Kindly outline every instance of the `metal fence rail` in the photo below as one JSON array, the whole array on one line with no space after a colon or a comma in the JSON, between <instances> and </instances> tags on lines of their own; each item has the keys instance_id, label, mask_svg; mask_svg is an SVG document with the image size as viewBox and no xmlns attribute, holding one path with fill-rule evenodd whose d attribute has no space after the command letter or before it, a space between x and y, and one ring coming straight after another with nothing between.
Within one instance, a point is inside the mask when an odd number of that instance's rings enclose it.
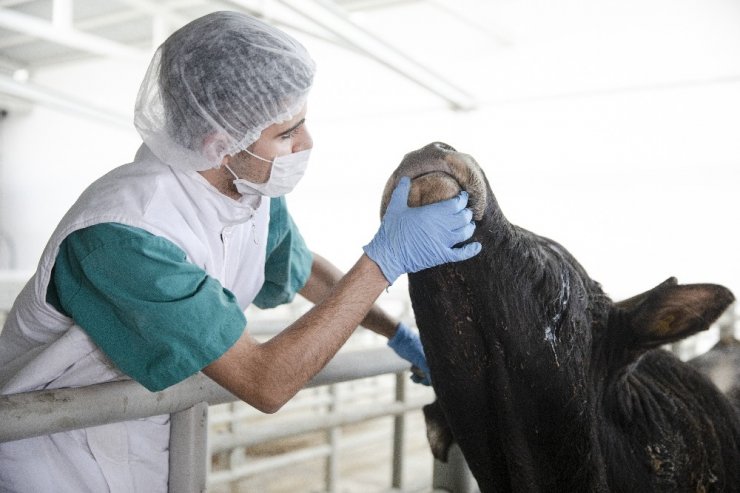
<instances>
[{"instance_id":1,"label":"metal fence rail","mask_svg":"<svg viewBox=\"0 0 740 493\"><path fill-rule=\"evenodd\" d=\"M259 415L201 373L161 392L151 393L133 381L110 382L81 388L49 390L0 396L0 442L164 414L171 414L170 461L170 492L200 492L218 484L227 484L252 475L321 457L325 458L325 483L327 492L338 491L338 455L340 450L350 450L372 440L392 440L391 491L402 492L402 471L407 467L404 452L407 413L417 410L432 399L430 392L426 400L418 388L407 394L408 364L385 346L368 349L379 344L368 331L359 331L348 345L309 383L317 397L295 399L284 406L286 411L313 415L318 406L326 411L307 425L285 427L276 416L266 416L244 433L243 417ZM235 456L251 444L308 432L323 431L329 439L326 444L267 458L238 460L226 470L211 471L211 458ZM251 313L250 318L255 324L252 330L256 338L269 338L307 309L306 304L294 303L271 311ZM28 275L0 270L0 328L15 296L27 280ZM382 416L393 418L391 436L378 434L355 437L341 435L343 426L377 418ZM382 303L390 313L413 324L410 304L405 293L385 293ZM441 473L434 467L430 484L450 484L448 480L437 478L447 474L448 465L441 465ZM350 397L360 397L360 403L346 407L340 401ZM230 433L214 433L214 424L231 429ZM338 397L342 383L353 389ZM467 490L444 487L443 491L467 493ZM382 388L372 388L378 381L386 383ZM395 387L386 379L395 374ZM226 408L239 411L220 414ZM211 405L227 404L210 409ZM452 477L460 474L451 470Z\"/></svg>"},{"instance_id":2,"label":"metal fence rail","mask_svg":"<svg viewBox=\"0 0 740 493\"><path fill-rule=\"evenodd\" d=\"M235 401L237 398L202 374L198 374L161 392L150 392L134 381L124 381L99 384L86 387L48 390L0 396L0 442L104 424L184 411L201 402L217 404ZM381 348L339 354L307 385L311 387L404 371L410 365L389 349Z\"/></svg>"},{"instance_id":3,"label":"metal fence rail","mask_svg":"<svg viewBox=\"0 0 740 493\"><path fill-rule=\"evenodd\" d=\"M86 387L38 391L19 394L0 396L0 442L20 439L74 429L164 414L171 414L170 463L170 491L179 493L202 492L206 487L207 448L206 443L208 405L236 401L236 397L203 375L198 374L161 392L152 393L133 381L113 382ZM405 371L409 364L386 347L338 354L307 386L312 387ZM402 414L418 404L399 404L387 414ZM349 414L338 419L350 421L373 417L373 411L364 416ZM301 430L287 430L294 433Z\"/></svg>"}]
</instances>

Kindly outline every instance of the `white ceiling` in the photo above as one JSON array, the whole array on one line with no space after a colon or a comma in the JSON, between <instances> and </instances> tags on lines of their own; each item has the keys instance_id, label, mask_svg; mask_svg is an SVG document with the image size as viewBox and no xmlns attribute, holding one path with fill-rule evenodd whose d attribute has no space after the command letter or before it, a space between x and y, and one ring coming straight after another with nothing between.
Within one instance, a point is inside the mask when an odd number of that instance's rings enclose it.
<instances>
[{"instance_id":1,"label":"white ceiling","mask_svg":"<svg viewBox=\"0 0 740 493\"><path fill-rule=\"evenodd\" d=\"M214 10L237 10L261 17L274 24L328 42L370 58L443 100L453 108L472 108L475 103L470 95L435 70L417 62L412 54L405 53L355 22L354 18L363 13L390 9L409 4L436 3L407 0L163 0L0 0L0 95L12 98L30 99L42 103L54 97L29 83L29 75L35 70L55 64L92 57L108 57L128 59L148 59L152 51L173 31L189 21Z\"/></svg>"},{"instance_id":2,"label":"white ceiling","mask_svg":"<svg viewBox=\"0 0 740 493\"><path fill-rule=\"evenodd\" d=\"M14 100L64 106L61 96L34 84L33 71L75 60L93 57L148 60L154 48L178 27L195 18L215 10L237 10L259 16L280 27L347 53L371 60L379 71L396 78L392 90L409 100L425 95L422 106L431 104L456 109L475 109L485 105L586 94L619 92L700 84L735 83L740 79L740 3L735 0L557 0L323 0L0 0L0 107ZM342 77L342 64L355 80L363 69L346 57L331 75ZM375 72L360 89L370 93L377 84ZM75 102L73 112L86 112L84 100Z\"/></svg>"}]
</instances>

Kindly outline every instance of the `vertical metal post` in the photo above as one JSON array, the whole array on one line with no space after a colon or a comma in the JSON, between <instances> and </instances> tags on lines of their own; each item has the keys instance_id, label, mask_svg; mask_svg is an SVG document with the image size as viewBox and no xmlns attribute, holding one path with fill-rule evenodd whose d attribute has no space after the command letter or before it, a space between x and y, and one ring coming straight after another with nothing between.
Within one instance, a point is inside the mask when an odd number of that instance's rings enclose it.
<instances>
[{"instance_id":1,"label":"vertical metal post","mask_svg":"<svg viewBox=\"0 0 740 493\"><path fill-rule=\"evenodd\" d=\"M325 481L328 493L336 493L338 490L339 474L339 459L338 455L339 451L341 436L341 428L334 426L328 430L328 440L330 448L330 452L326 460L325 473ZM341 398L340 389L338 384L333 384L329 386L329 392L331 397L331 401L328 407L328 411L330 414L338 411L341 406L340 402Z\"/></svg>"},{"instance_id":2,"label":"vertical metal post","mask_svg":"<svg viewBox=\"0 0 740 493\"><path fill-rule=\"evenodd\" d=\"M402 490L404 463L404 453L406 418L405 412L394 417L393 434L393 453L392 476L392 488ZM401 372L396 374L395 379L395 400L402 403L406 403L406 372Z\"/></svg>"},{"instance_id":3,"label":"vertical metal post","mask_svg":"<svg viewBox=\"0 0 740 493\"><path fill-rule=\"evenodd\" d=\"M457 444L453 444L448 453L448 462L446 463L436 460L434 461L432 487L434 491L440 490L452 493L479 493L477 483L472 475L461 451Z\"/></svg>"},{"instance_id":4,"label":"vertical metal post","mask_svg":"<svg viewBox=\"0 0 740 493\"><path fill-rule=\"evenodd\" d=\"M53 0L52 5L52 23L56 28L70 30L73 26L73 0Z\"/></svg>"},{"instance_id":5,"label":"vertical metal post","mask_svg":"<svg viewBox=\"0 0 740 493\"><path fill-rule=\"evenodd\" d=\"M238 425L236 416L238 415L241 401L231 402L228 408L230 417L228 425L228 432L232 437L242 431L242 427ZM239 447L229 451L227 459L230 471L233 471L247 461L246 451L243 448ZM230 481L229 490L233 493L239 493L240 488L238 480Z\"/></svg>"},{"instance_id":6,"label":"vertical metal post","mask_svg":"<svg viewBox=\"0 0 740 493\"><path fill-rule=\"evenodd\" d=\"M169 482L168 489L169 493L203 493L206 489L207 457L208 403L201 402L185 410L171 415L170 422L169 465Z\"/></svg>"}]
</instances>

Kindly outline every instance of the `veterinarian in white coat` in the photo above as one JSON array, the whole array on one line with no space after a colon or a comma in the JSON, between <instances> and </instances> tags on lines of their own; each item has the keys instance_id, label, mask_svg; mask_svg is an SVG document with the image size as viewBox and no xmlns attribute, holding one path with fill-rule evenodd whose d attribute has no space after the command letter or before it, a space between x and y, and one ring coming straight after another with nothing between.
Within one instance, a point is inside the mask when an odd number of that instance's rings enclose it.
<instances>
[{"instance_id":1,"label":"veterinarian in white coat","mask_svg":"<svg viewBox=\"0 0 740 493\"><path fill-rule=\"evenodd\" d=\"M344 277L331 263L309 251L288 211L284 197L302 177L313 143L305 122L307 98L315 68L304 47L284 33L244 14L217 12L195 20L176 32L156 51L138 95L134 123L144 141L133 162L115 169L90 185L62 219L44 251L37 270L13 306L0 337L0 391L4 394L85 385L131 378L153 391L164 389L200 371L248 403L265 412L275 412L331 359L359 323L390 338L389 345L414 365L428 371L417 334L372 306L378 295L401 274L473 256L481 249L478 243L452 248L472 235L474 229L465 194L439 204L413 209L407 208L408 179L400 184L378 231L351 270ZM167 490L169 416L160 416L0 444L0 492L162 492ZM297 291L317 305L269 342L259 343L248 334L244 310L252 303L265 308L291 301Z\"/></svg>"}]
</instances>

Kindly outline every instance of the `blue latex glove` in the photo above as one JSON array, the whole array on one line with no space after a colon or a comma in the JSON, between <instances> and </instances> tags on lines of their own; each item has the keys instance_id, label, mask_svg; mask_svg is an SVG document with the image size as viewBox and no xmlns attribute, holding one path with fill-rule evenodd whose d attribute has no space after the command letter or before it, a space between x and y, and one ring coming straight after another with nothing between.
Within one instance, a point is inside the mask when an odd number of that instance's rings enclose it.
<instances>
[{"instance_id":1,"label":"blue latex glove","mask_svg":"<svg viewBox=\"0 0 740 493\"><path fill-rule=\"evenodd\" d=\"M468 197L467 192L463 191L456 197L440 202L419 207L409 207L407 203L411 182L410 178L402 177L392 194L389 204L378 231L370 243L363 248L365 252L380 268L386 278L391 284L402 274L421 270L445 263L465 260L474 256L481 251L481 243L473 242L458 248L451 247L470 238L475 230L475 224L472 220L472 211L466 208Z\"/></svg>"},{"instance_id":2,"label":"blue latex glove","mask_svg":"<svg viewBox=\"0 0 740 493\"><path fill-rule=\"evenodd\" d=\"M407 360L424 375L419 375L416 371L412 373L411 378L414 382L423 384L427 386L431 384L430 372L426 360L421 342L418 333L402 323L399 323L396 333L388 342L388 346L394 350L399 356Z\"/></svg>"}]
</instances>

